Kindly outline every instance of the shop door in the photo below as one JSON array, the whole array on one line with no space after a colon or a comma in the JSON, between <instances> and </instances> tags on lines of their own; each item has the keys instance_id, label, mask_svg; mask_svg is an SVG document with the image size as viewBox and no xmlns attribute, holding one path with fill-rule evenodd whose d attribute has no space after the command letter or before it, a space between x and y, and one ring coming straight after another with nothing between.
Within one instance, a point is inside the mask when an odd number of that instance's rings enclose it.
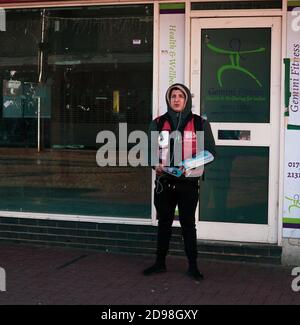
<instances>
[{"instance_id":1,"label":"shop door","mask_svg":"<svg viewBox=\"0 0 300 325\"><path fill-rule=\"evenodd\" d=\"M191 68L191 85L195 112L207 117L211 124L217 147L217 155L214 163L206 167L204 179L200 184L200 200L198 209L197 236L202 239L273 243L277 242L277 216L279 156L280 92L281 43L280 18L265 17L245 18L192 19Z\"/></svg>"}]
</instances>

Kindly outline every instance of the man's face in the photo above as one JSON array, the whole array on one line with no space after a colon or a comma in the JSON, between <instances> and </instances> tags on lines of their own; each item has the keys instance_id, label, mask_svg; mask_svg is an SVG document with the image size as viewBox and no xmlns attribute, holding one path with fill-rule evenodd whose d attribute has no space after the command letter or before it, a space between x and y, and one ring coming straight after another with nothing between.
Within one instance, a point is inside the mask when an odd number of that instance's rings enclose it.
<instances>
[{"instance_id":1,"label":"man's face","mask_svg":"<svg viewBox=\"0 0 300 325\"><path fill-rule=\"evenodd\" d=\"M181 90L176 90L176 89L171 92L170 101L170 105L173 111L177 112L181 112L184 110L186 101L184 94Z\"/></svg>"}]
</instances>

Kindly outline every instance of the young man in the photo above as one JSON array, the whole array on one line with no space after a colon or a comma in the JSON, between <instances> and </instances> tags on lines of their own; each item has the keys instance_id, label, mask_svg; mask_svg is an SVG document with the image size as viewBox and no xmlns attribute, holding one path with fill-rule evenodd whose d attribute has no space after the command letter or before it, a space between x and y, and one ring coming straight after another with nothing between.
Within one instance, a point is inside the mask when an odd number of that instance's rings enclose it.
<instances>
[{"instance_id":1,"label":"young man","mask_svg":"<svg viewBox=\"0 0 300 325\"><path fill-rule=\"evenodd\" d=\"M189 263L187 274L196 280L200 280L204 277L199 271L197 265L197 244L195 220L195 212L199 198L199 179L203 172L203 168L197 168L190 173L177 177L165 172L164 160L160 160L160 163L155 167L156 177L154 195L154 202L157 212L158 223L157 244L156 259L155 264L143 271L143 275L150 275L166 271L166 257L169 249L169 245L176 206L178 206L179 214L179 220L181 225L186 255ZM204 137L204 149L215 155L215 144L209 123L191 111L192 105L191 93L188 88L181 84L175 84L170 86L166 93L167 113L153 120L150 125L150 131L157 131L169 134L173 131L178 131L181 135L180 150L182 150L183 159L190 158L196 155L197 142L196 131L203 131ZM176 145L173 140L170 144L170 166L174 165L174 160ZM191 148L192 152L187 154L187 147ZM188 140L193 142L187 145Z\"/></svg>"}]
</instances>

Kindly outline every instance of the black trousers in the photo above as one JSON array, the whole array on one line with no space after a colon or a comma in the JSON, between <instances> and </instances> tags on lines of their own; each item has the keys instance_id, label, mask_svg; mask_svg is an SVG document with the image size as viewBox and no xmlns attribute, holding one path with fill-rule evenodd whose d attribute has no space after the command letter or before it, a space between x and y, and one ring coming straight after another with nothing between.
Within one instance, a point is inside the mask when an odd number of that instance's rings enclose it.
<instances>
[{"instance_id":1,"label":"black trousers","mask_svg":"<svg viewBox=\"0 0 300 325\"><path fill-rule=\"evenodd\" d=\"M172 223L173 223L176 206L178 204L179 216L179 220L181 225L184 242L185 252L190 264L196 263L197 255L197 242L195 220L195 212L199 198L199 190L198 181L194 180L190 181L186 181L163 179L163 177L158 180L156 180L154 194L154 202L157 212L158 223L157 246L157 260L164 262L169 249L169 245L172 232Z\"/></svg>"}]
</instances>

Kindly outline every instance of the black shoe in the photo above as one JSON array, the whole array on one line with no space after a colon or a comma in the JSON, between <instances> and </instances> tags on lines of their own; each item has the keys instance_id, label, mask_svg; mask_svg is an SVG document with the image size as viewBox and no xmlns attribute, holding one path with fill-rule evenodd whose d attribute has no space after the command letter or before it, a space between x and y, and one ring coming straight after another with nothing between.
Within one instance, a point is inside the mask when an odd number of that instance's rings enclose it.
<instances>
[{"instance_id":1,"label":"black shoe","mask_svg":"<svg viewBox=\"0 0 300 325\"><path fill-rule=\"evenodd\" d=\"M199 281L203 280L204 277L202 273L201 274L197 268L189 268L187 272L186 273L187 275L197 281Z\"/></svg>"},{"instance_id":2,"label":"black shoe","mask_svg":"<svg viewBox=\"0 0 300 325\"><path fill-rule=\"evenodd\" d=\"M146 276L155 274L160 273L166 272L166 266L162 264L159 264L155 263L154 265L148 268L143 271L143 275L145 275Z\"/></svg>"}]
</instances>

